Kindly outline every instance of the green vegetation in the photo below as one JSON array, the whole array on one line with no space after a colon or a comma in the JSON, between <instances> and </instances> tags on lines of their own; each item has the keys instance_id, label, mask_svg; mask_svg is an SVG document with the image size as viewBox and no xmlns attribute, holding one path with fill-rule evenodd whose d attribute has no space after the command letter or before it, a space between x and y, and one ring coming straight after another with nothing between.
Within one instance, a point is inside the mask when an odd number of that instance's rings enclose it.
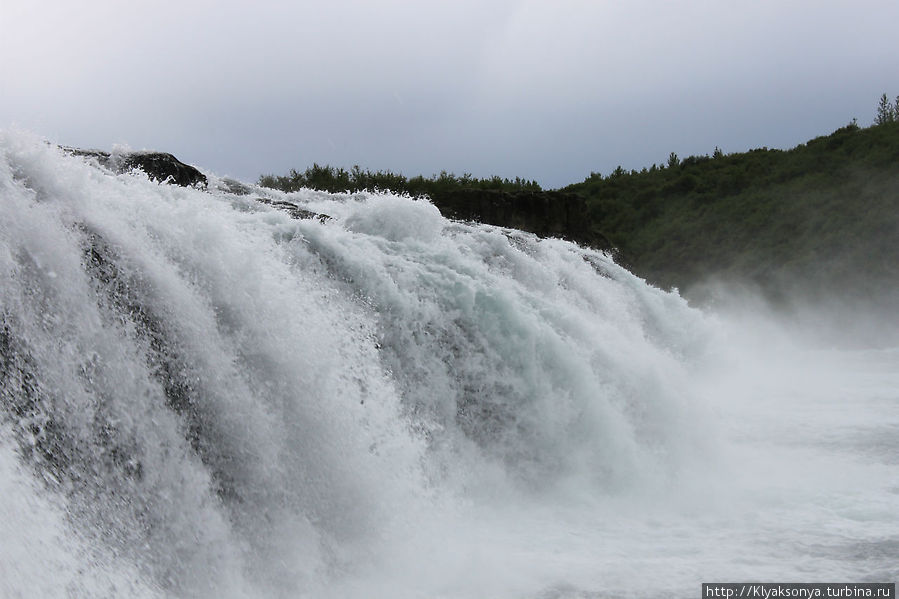
<instances>
[{"instance_id":1,"label":"green vegetation","mask_svg":"<svg viewBox=\"0 0 899 599\"><path fill-rule=\"evenodd\" d=\"M478 179L467 173L460 177L445 171L427 178L420 175L410 178L388 171L377 171L361 170L359 166L355 166L350 170L315 164L302 173L292 169L287 176L263 175L259 180L260 185L289 192L305 188L309 188L336 193L343 192L355 192L365 190L381 190L414 196L435 195L451 190L466 189L491 190L507 192L528 191L542 191L538 182L517 178L513 180L496 176L485 179Z\"/></svg>"},{"instance_id":2,"label":"green vegetation","mask_svg":"<svg viewBox=\"0 0 899 599\"><path fill-rule=\"evenodd\" d=\"M801 289L812 294L839 289L845 296L883 293L885 281L891 293L899 284L899 120L894 117L864 130L854 123L788 151L761 149L725 156L718 148L712 156L693 156L680 160L672 153L666 165L626 173L620 168L605 178L595 174L580 183L565 188L586 197L592 226L618 246L622 260L637 273L660 286L687 289L709 278L755 283L772 298Z\"/></svg>"},{"instance_id":3,"label":"green vegetation","mask_svg":"<svg viewBox=\"0 0 899 599\"><path fill-rule=\"evenodd\" d=\"M262 176L259 181L261 185L288 191L310 188L332 192L354 192L364 190L380 190L413 196L427 196L445 217L461 220L473 221L529 231L538 235L560 237L601 248L610 248L608 241L592 233L586 218L586 204L577 194L542 190L538 183L518 178L513 180L497 177L478 179L466 174L460 177L444 172L429 178L419 176L411 178L389 172L362 171L357 165L351 170L315 165L302 173L293 170L286 176Z\"/></svg>"},{"instance_id":4,"label":"green vegetation","mask_svg":"<svg viewBox=\"0 0 899 599\"><path fill-rule=\"evenodd\" d=\"M874 123L874 125L881 125L892 122L899 121L899 96L897 96L895 104L891 104L885 92L880 99Z\"/></svg>"},{"instance_id":5,"label":"green vegetation","mask_svg":"<svg viewBox=\"0 0 899 599\"><path fill-rule=\"evenodd\" d=\"M315 165L302 173L292 170L288 176L263 176L261 184L291 192L304 186L333 192L378 189L431 197L448 215L525 228L543 234L535 221L549 220L553 204L583 198L576 218L556 218L550 233L587 242L608 239L617 248L619 261L658 287L678 287L689 296L700 297L701 283L711 279L754 284L771 299L804 296L870 300L875 304L899 307L899 98L892 104L885 93L880 99L873 127L861 128L854 120L846 126L787 151L764 148L726 155L717 147L712 154L681 159L673 151L665 164L628 172L620 167L606 177L597 173L558 192L542 192L537 182L520 179L458 177L445 172L428 178L332 167ZM518 206L496 210L503 201ZM570 234L575 223L585 230Z\"/></svg>"}]
</instances>

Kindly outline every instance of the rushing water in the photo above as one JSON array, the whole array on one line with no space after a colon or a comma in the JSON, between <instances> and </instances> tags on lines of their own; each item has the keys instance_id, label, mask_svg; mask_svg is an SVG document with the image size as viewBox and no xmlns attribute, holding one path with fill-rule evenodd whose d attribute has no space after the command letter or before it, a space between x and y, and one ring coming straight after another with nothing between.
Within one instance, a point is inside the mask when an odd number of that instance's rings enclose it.
<instances>
[{"instance_id":1,"label":"rushing water","mask_svg":"<svg viewBox=\"0 0 899 599\"><path fill-rule=\"evenodd\" d=\"M895 581L899 571L899 351L801 350L759 320L714 317L690 308L679 296L652 288L598 252L505 229L446 221L430 203L389 195L286 194L244 186L211 175L208 191L160 185L137 173L117 175L20 132L4 133L0 141L0 597L168 597L553 598L698 596L700 582L744 580L797 581ZM331 218L297 219L258 198L290 203Z\"/></svg>"}]
</instances>

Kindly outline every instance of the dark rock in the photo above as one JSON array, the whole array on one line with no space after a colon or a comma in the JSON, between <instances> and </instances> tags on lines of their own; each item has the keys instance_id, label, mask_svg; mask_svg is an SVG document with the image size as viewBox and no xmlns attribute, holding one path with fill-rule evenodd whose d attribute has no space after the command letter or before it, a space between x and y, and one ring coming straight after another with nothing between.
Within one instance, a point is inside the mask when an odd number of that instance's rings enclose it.
<instances>
[{"instance_id":1,"label":"dark rock","mask_svg":"<svg viewBox=\"0 0 899 599\"><path fill-rule=\"evenodd\" d=\"M252 189L239 181L226 177L221 180L222 187L229 193L236 195L248 195L252 193Z\"/></svg>"},{"instance_id":2,"label":"dark rock","mask_svg":"<svg viewBox=\"0 0 899 599\"><path fill-rule=\"evenodd\" d=\"M74 155L94 158L103 166L120 173L127 172L135 168L142 170L152 179L164 183L172 183L182 186L207 186L207 177L197 169L180 161L170 153L141 151L114 155L103 151L63 147L62 149Z\"/></svg>"},{"instance_id":3,"label":"dark rock","mask_svg":"<svg viewBox=\"0 0 899 599\"><path fill-rule=\"evenodd\" d=\"M318 219L322 224L331 218L329 215L317 213L301 208L289 202L285 201L272 200L268 198L259 197L254 199L261 203L272 206L287 213L293 218L298 220L311 219Z\"/></svg>"},{"instance_id":4,"label":"dark rock","mask_svg":"<svg viewBox=\"0 0 899 599\"><path fill-rule=\"evenodd\" d=\"M125 171L136 167L144 171L152 179L162 182L171 182L181 186L207 186L207 178L196 168L181 162L171 154L158 152L140 152L123 155L122 167Z\"/></svg>"}]
</instances>

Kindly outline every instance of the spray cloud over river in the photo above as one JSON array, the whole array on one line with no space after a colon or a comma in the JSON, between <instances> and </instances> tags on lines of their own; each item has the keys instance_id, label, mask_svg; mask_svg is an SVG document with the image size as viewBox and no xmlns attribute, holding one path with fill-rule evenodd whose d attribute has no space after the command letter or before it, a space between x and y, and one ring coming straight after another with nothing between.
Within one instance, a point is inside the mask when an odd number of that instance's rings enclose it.
<instances>
[{"instance_id":1,"label":"spray cloud over river","mask_svg":"<svg viewBox=\"0 0 899 599\"><path fill-rule=\"evenodd\" d=\"M157 184L138 172L117 174L16 131L0 136L0 595L102 597L516 597L551 598L695 595L701 582L729 580L891 581L899 577L899 351L892 349L847 351L799 349L770 328L692 310L679 296L650 287L599 252L511 230L445 220L429 202L383 194L278 193L210 176L208 191ZM274 204L279 201L329 218L297 219Z\"/></svg>"}]
</instances>

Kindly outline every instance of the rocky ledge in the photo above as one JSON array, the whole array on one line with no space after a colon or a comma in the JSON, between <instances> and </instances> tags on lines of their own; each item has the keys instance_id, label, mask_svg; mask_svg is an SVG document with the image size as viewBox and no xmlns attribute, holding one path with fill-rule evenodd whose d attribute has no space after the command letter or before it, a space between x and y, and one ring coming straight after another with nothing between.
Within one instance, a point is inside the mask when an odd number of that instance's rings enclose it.
<instances>
[{"instance_id":1,"label":"rocky ledge","mask_svg":"<svg viewBox=\"0 0 899 599\"><path fill-rule=\"evenodd\" d=\"M62 146L63 150L73 155L96 159L101 166L119 173L126 173L136 168L146 173L150 179L163 183L180 185L186 187L207 187L208 181L205 175L194 167L184 163L171 154L162 152L144 151L115 154L98 150L88 150ZM330 218L329 216L308 211L288 202L276 201L266 198L259 197L254 200L285 212L296 220L317 218L321 223ZM238 195L246 195L251 192L249 188L237 181L226 179L222 182L229 191Z\"/></svg>"},{"instance_id":2,"label":"rocky ledge","mask_svg":"<svg viewBox=\"0 0 899 599\"><path fill-rule=\"evenodd\" d=\"M72 154L96 159L101 165L117 172L128 172L135 168L142 170L152 179L160 182L177 184L183 186L205 187L208 183L205 175L197 169L180 161L174 156L168 153L149 151L142 151L114 154L103 151L63 147L63 150Z\"/></svg>"}]
</instances>

